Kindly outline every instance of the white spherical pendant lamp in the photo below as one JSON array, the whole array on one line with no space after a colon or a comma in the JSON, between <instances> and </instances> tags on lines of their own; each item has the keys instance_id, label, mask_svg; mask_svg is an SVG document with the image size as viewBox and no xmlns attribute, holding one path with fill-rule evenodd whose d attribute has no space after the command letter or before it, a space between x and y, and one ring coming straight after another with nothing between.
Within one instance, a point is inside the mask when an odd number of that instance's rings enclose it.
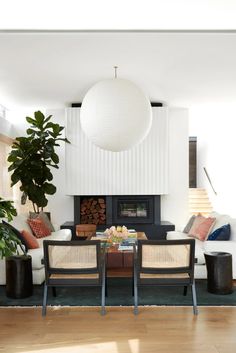
<instances>
[{"instance_id":1,"label":"white spherical pendant lamp","mask_svg":"<svg viewBox=\"0 0 236 353\"><path fill-rule=\"evenodd\" d=\"M80 116L82 129L89 139L97 146L103 149L116 152L128 150L143 140L149 132L152 121L152 112L150 102L140 89L133 83L127 80L115 78L101 81L96 84L89 90L84 98L82 103Z\"/></svg>"}]
</instances>

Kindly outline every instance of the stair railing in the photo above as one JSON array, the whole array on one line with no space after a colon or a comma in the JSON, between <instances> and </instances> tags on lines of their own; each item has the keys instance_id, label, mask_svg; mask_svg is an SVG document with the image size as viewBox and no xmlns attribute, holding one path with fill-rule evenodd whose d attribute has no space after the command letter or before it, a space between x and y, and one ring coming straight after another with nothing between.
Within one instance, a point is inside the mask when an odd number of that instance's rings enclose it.
<instances>
[{"instance_id":1,"label":"stair railing","mask_svg":"<svg viewBox=\"0 0 236 353\"><path fill-rule=\"evenodd\" d=\"M205 173L211 187L215 195L217 195L217 193L214 188L212 184L211 180L206 168L204 166L203 169Z\"/></svg>"}]
</instances>

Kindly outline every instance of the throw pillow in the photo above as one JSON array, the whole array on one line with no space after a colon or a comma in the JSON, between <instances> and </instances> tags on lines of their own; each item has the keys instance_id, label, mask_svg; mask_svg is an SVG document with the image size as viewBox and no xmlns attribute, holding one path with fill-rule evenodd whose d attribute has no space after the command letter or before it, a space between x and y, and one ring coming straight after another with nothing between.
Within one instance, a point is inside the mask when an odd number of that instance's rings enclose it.
<instances>
[{"instance_id":1,"label":"throw pillow","mask_svg":"<svg viewBox=\"0 0 236 353\"><path fill-rule=\"evenodd\" d=\"M51 233L50 229L48 228L42 220L43 219L37 218L33 219L28 219L28 223L30 226L33 232L37 239L38 238L42 238L50 235Z\"/></svg>"},{"instance_id":2,"label":"throw pillow","mask_svg":"<svg viewBox=\"0 0 236 353\"><path fill-rule=\"evenodd\" d=\"M29 213L30 215L30 219L41 218L49 229L52 231L50 232L54 232L55 230L51 222L50 217L50 213L46 213L41 211L40 213L30 212Z\"/></svg>"},{"instance_id":3,"label":"throw pillow","mask_svg":"<svg viewBox=\"0 0 236 353\"><path fill-rule=\"evenodd\" d=\"M187 233L185 234L189 233L190 230L196 217L195 215L192 215L188 222L183 231L183 233Z\"/></svg>"},{"instance_id":4,"label":"throw pillow","mask_svg":"<svg viewBox=\"0 0 236 353\"><path fill-rule=\"evenodd\" d=\"M188 234L189 236L193 237L202 241L205 241L207 238L216 220L215 218L211 218L211 217L206 218L202 216L196 216L196 217L190 230Z\"/></svg>"},{"instance_id":5,"label":"throw pillow","mask_svg":"<svg viewBox=\"0 0 236 353\"><path fill-rule=\"evenodd\" d=\"M18 230L10 224L6 222L3 220L2 219L2 223L6 225L8 228L12 230L12 231L18 238L24 246L25 247L25 251L28 252L28 246L24 238L19 230Z\"/></svg>"},{"instance_id":6,"label":"throw pillow","mask_svg":"<svg viewBox=\"0 0 236 353\"><path fill-rule=\"evenodd\" d=\"M230 224L227 224L217 229L209 235L208 239L206 240L218 240L216 241L229 240L230 238Z\"/></svg>"},{"instance_id":7,"label":"throw pillow","mask_svg":"<svg viewBox=\"0 0 236 353\"><path fill-rule=\"evenodd\" d=\"M26 230L22 230L21 232L22 236L27 244L29 250L30 249L34 249L39 248L39 244L36 238L30 233Z\"/></svg>"}]
</instances>

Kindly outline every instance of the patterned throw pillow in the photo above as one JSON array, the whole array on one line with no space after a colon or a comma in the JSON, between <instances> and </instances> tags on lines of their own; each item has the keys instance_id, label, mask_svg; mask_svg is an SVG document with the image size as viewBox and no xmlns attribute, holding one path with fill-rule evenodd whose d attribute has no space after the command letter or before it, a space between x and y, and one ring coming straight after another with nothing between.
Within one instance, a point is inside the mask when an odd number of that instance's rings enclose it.
<instances>
[{"instance_id":1,"label":"patterned throw pillow","mask_svg":"<svg viewBox=\"0 0 236 353\"><path fill-rule=\"evenodd\" d=\"M55 230L50 220L50 213L46 213L41 211L40 213L31 212L30 210L29 215L30 213L30 219L41 218L44 222L47 227L52 231L50 232L54 232Z\"/></svg>"},{"instance_id":2,"label":"patterned throw pillow","mask_svg":"<svg viewBox=\"0 0 236 353\"><path fill-rule=\"evenodd\" d=\"M188 234L191 228L196 217L195 215L192 215L184 229L183 232L184 233Z\"/></svg>"},{"instance_id":3,"label":"patterned throw pillow","mask_svg":"<svg viewBox=\"0 0 236 353\"><path fill-rule=\"evenodd\" d=\"M22 230L21 232L22 236L27 244L29 250L30 249L34 249L39 248L39 244L36 238L37 237L35 237L30 233L26 230Z\"/></svg>"},{"instance_id":4,"label":"patterned throw pillow","mask_svg":"<svg viewBox=\"0 0 236 353\"><path fill-rule=\"evenodd\" d=\"M28 221L27 221L32 230L32 231L36 237L37 238L42 238L50 235L51 233L50 229L48 228L42 220L43 219L37 218L33 219L28 219Z\"/></svg>"},{"instance_id":5,"label":"patterned throw pillow","mask_svg":"<svg viewBox=\"0 0 236 353\"><path fill-rule=\"evenodd\" d=\"M212 218L210 217L206 218L202 216L196 216L196 217L190 230L188 234L189 236L193 237L202 241L205 241L210 233L212 228L213 227L216 220L216 218Z\"/></svg>"},{"instance_id":6,"label":"patterned throw pillow","mask_svg":"<svg viewBox=\"0 0 236 353\"><path fill-rule=\"evenodd\" d=\"M209 236L207 240L214 241L212 240L221 241L223 240L228 241L230 238L230 232L231 232L230 228L230 224L226 224L212 232Z\"/></svg>"}]
</instances>

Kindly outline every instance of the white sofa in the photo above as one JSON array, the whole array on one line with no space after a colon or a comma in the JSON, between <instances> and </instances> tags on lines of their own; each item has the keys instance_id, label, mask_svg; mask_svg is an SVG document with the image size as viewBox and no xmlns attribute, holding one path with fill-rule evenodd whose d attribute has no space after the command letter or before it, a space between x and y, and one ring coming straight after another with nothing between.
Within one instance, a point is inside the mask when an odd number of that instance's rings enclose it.
<instances>
[{"instance_id":1,"label":"white sofa","mask_svg":"<svg viewBox=\"0 0 236 353\"><path fill-rule=\"evenodd\" d=\"M43 240L47 239L48 240L71 240L71 230L67 229L62 229L51 233L51 235L45 238L37 239L39 244L39 248L35 249L28 249L28 253L32 258L32 264L33 284L42 284L45 279L45 274L44 265L42 264L43 254ZM24 229L29 231L32 235L32 232L27 222L27 215L17 215L11 223L14 227L20 231ZM0 284L2 285L6 284L5 262L5 258L0 261Z\"/></svg>"},{"instance_id":2,"label":"white sofa","mask_svg":"<svg viewBox=\"0 0 236 353\"><path fill-rule=\"evenodd\" d=\"M232 254L233 279L236 279L236 219L232 218L227 215L222 215L216 212L213 212L209 215L216 218L216 222L213 227L211 231L212 232L220 227L225 224L230 224L231 232L230 241L209 241L207 240L203 242L196 239L195 254L195 258L197 259L197 263L195 265L195 278L202 279L207 278L207 272L205 263L204 252L217 251L227 252ZM166 239L168 240L189 238L186 233L184 233L181 231L171 231L167 233Z\"/></svg>"}]
</instances>

